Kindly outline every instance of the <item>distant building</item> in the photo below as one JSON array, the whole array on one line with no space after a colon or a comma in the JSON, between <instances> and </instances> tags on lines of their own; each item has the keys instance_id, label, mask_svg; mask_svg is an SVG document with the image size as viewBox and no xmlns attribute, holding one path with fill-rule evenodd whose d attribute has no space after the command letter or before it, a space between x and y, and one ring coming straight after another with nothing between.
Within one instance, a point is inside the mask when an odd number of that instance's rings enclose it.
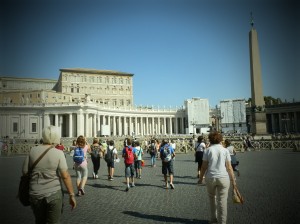
<instances>
[{"instance_id":1,"label":"distant building","mask_svg":"<svg viewBox=\"0 0 300 224\"><path fill-rule=\"evenodd\" d=\"M244 99L236 99L232 100L224 100L220 101L220 112L222 120L221 127L223 132L226 133L247 133L246 112L246 103Z\"/></svg>"},{"instance_id":2,"label":"distant building","mask_svg":"<svg viewBox=\"0 0 300 224\"><path fill-rule=\"evenodd\" d=\"M208 99L196 98L191 98L193 99L189 99L184 102L186 110L186 118L187 116L186 125L187 129L186 133L194 134L198 134L207 133L207 129L208 131L210 126L209 108L209 104Z\"/></svg>"},{"instance_id":3,"label":"distant building","mask_svg":"<svg viewBox=\"0 0 300 224\"><path fill-rule=\"evenodd\" d=\"M6 136L18 138L40 139L42 130L45 126L54 125L58 127L62 137L76 137L81 134L87 137L101 136L105 130L109 129L110 135L119 136L126 136L134 133L137 135L161 135L184 134L186 129L185 125L186 115L184 108L174 108L134 107L133 102L133 87L132 80L133 74L115 71L76 68L74 69L60 69L60 75L58 80L4 77L0 77L0 136Z\"/></svg>"}]
</instances>

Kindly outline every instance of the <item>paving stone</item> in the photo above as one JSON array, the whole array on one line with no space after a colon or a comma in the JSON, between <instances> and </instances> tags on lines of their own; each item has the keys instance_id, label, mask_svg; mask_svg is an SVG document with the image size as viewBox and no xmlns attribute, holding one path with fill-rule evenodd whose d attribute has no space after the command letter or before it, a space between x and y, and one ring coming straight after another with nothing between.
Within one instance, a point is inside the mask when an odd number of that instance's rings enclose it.
<instances>
[{"instance_id":1,"label":"paving stone","mask_svg":"<svg viewBox=\"0 0 300 224\"><path fill-rule=\"evenodd\" d=\"M107 181L107 169L105 161L101 160L99 179L92 179L92 162L88 162L89 172L89 178L85 187L86 195L77 198L77 208L71 212L67 195L64 199L64 211L62 216L61 223L102 223L131 223L204 223L209 223L209 207L206 187L197 185L196 171L197 167L192 154L179 154L174 162L175 172L174 183L175 189L164 189L163 175L161 173L161 163L158 159L156 168L149 167L150 159L149 155L144 156L146 163L142 173L142 179L135 179L136 187L132 188L127 192L125 190L124 165L122 160L116 165L114 181ZM228 204L228 223L300 223L298 212L300 207L300 182L299 178L300 168L300 153L289 150L262 151L238 153L239 167L241 174L237 179L238 186L245 199L244 205L233 204L231 200L231 193L229 193ZM0 156L0 165L1 180L0 191L1 198L0 202L1 208L0 217L1 223L34 223L34 217L30 207L23 207L16 198L17 190L24 156ZM72 168L72 157L66 156L74 188L76 179L75 172Z\"/></svg>"}]
</instances>

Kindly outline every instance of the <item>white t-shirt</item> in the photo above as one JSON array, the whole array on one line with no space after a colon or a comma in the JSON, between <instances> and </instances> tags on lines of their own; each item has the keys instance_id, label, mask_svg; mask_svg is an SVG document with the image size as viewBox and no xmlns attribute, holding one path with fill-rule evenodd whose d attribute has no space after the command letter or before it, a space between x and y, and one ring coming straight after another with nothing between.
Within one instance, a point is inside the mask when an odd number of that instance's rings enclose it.
<instances>
[{"instance_id":1,"label":"white t-shirt","mask_svg":"<svg viewBox=\"0 0 300 224\"><path fill-rule=\"evenodd\" d=\"M234 155L234 147L230 145L230 146L227 147L228 151L229 151L230 155Z\"/></svg>"},{"instance_id":2,"label":"white t-shirt","mask_svg":"<svg viewBox=\"0 0 300 224\"><path fill-rule=\"evenodd\" d=\"M108 146L109 150L113 150L113 154L115 155L119 154L118 153L117 149L113 146ZM105 153L107 153L106 151Z\"/></svg>"},{"instance_id":3,"label":"white t-shirt","mask_svg":"<svg viewBox=\"0 0 300 224\"><path fill-rule=\"evenodd\" d=\"M198 141L195 145L196 152L197 151L199 151L204 152L205 148L206 147L204 142L199 143Z\"/></svg>"},{"instance_id":4,"label":"white t-shirt","mask_svg":"<svg viewBox=\"0 0 300 224\"><path fill-rule=\"evenodd\" d=\"M176 148L176 143L175 142L170 144L173 149L175 150Z\"/></svg>"},{"instance_id":5,"label":"white t-shirt","mask_svg":"<svg viewBox=\"0 0 300 224\"><path fill-rule=\"evenodd\" d=\"M203 161L208 161L208 168L206 174L206 178L229 178L229 176L225 166L225 162L227 161L231 162L231 158L229 152L229 151L220 144L212 144L208 149L204 151L203 157Z\"/></svg>"}]
</instances>

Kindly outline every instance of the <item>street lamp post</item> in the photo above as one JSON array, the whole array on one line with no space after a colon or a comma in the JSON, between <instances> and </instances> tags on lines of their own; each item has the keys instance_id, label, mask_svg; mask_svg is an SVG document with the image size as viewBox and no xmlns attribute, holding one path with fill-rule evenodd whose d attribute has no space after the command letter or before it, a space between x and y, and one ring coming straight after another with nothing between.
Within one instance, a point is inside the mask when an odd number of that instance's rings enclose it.
<instances>
[{"instance_id":1,"label":"street lamp post","mask_svg":"<svg viewBox=\"0 0 300 224\"><path fill-rule=\"evenodd\" d=\"M282 118L281 120L284 122L285 134L288 134L288 129L287 122L291 119L287 118Z\"/></svg>"},{"instance_id":2,"label":"street lamp post","mask_svg":"<svg viewBox=\"0 0 300 224\"><path fill-rule=\"evenodd\" d=\"M219 133L221 125L220 122L223 117L219 115L214 115L211 117L215 119L215 123L216 131L218 131Z\"/></svg>"},{"instance_id":3,"label":"street lamp post","mask_svg":"<svg viewBox=\"0 0 300 224\"><path fill-rule=\"evenodd\" d=\"M195 128L196 124L194 120L189 123L193 126L193 135L195 135Z\"/></svg>"}]
</instances>

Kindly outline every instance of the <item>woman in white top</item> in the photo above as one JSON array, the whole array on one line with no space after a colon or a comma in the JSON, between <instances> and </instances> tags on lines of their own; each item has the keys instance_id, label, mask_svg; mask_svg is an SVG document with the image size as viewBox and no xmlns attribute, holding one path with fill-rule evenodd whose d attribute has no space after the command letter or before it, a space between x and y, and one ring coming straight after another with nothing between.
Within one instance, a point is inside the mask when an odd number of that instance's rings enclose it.
<instances>
[{"instance_id":1,"label":"woman in white top","mask_svg":"<svg viewBox=\"0 0 300 224\"><path fill-rule=\"evenodd\" d=\"M208 137L211 145L204 152L203 157L203 161L201 169L200 177L198 183L202 185L204 174L206 175L205 180L209 199L210 205L211 219L211 223L226 223L227 217L227 203L228 193L231 182L234 187L236 184L234 175L231 164L231 160L230 155L228 150L223 147L221 143L223 139L222 135L217 132L211 132Z\"/></svg>"},{"instance_id":2,"label":"woman in white top","mask_svg":"<svg viewBox=\"0 0 300 224\"><path fill-rule=\"evenodd\" d=\"M195 162L198 163L197 171L198 175L197 177L199 178L200 176L200 172L202 164L202 161L203 153L206 147L204 142L203 140L203 136L199 136L197 142L195 144Z\"/></svg>"}]
</instances>

